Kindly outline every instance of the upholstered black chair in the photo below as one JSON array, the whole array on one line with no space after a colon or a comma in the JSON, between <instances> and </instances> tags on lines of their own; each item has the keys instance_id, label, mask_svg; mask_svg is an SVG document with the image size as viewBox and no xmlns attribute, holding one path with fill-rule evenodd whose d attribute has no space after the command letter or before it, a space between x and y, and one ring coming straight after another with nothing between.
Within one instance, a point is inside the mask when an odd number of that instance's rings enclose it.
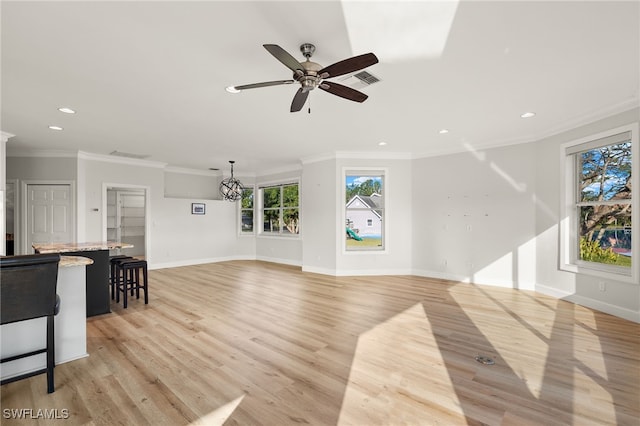
<instances>
[{"instance_id":1,"label":"upholstered black chair","mask_svg":"<svg viewBox=\"0 0 640 426\"><path fill-rule=\"evenodd\" d=\"M38 254L6 257L0 257L0 324L6 324L43 317L47 317L46 347L26 353L17 354L1 359L0 364L40 354L46 352L46 368L40 370L9 378L1 381L2 385L39 374L47 373L47 388L48 394L54 392L55 341L54 318L60 308L60 300L56 293L57 285L58 265L60 258L60 254ZM5 348L11 352L11 348Z\"/></svg>"}]
</instances>

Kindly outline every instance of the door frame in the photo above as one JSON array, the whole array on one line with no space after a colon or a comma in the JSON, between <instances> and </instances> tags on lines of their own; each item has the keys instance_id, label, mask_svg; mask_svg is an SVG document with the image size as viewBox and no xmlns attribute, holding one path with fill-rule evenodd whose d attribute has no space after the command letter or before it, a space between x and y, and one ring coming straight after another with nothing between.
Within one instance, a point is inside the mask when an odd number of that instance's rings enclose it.
<instances>
[{"instance_id":1,"label":"door frame","mask_svg":"<svg viewBox=\"0 0 640 426\"><path fill-rule=\"evenodd\" d=\"M7 194L6 185L12 183L14 187L13 206L14 210L13 215L14 233L14 255L19 254L21 247L20 245L22 241L21 228L20 226L22 222L20 217L22 209L20 203L20 192L21 188L19 179L7 179L5 183L4 194L4 221L3 225L4 233L6 233L7 209L6 203L8 199ZM7 254L3 250L3 254Z\"/></svg>"},{"instance_id":2,"label":"door frame","mask_svg":"<svg viewBox=\"0 0 640 426\"><path fill-rule=\"evenodd\" d=\"M72 239L71 243L75 243L77 236L77 221L76 186L75 181L69 180L22 180L21 185L20 197L21 203L20 223L19 223L21 239L22 254L30 254L34 251L32 247L27 247L28 236L27 235L28 212L27 204L28 198L28 185L67 185L70 187L71 203L71 225Z\"/></svg>"},{"instance_id":3,"label":"door frame","mask_svg":"<svg viewBox=\"0 0 640 426\"><path fill-rule=\"evenodd\" d=\"M149 221L150 213L150 187L142 185L102 182L102 240L107 242L107 193L108 189L124 189L122 190L130 189L143 190L145 198L145 231L144 242L145 246L144 248L145 258L149 263L149 237L150 225Z\"/></svg>"}]
</instances>

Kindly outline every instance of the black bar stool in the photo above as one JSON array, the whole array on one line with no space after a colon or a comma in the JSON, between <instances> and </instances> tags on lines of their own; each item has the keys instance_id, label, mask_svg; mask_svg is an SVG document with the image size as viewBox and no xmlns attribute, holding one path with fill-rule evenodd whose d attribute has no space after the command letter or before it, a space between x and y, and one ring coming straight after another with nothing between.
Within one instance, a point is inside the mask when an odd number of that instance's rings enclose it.
<instances>
[{"instance_id":1,"label":"black bar stool","mask_svg":"<svg viewBox=\"0 0 640 426\"><path fill-rule=\"evenodd\" d=\"M0 283L0 324L7 324L46 316L46 347L29 352L18 354L1 359L0 364L40 354L46 352L46 368L2 380L0 384L4 384L39 374L46 373L47 377L47 393L55 392L54 379L55 355L55 337L54 316L58 314L60 307L60 299L56 293L57 285L58 265L60 258L60 254L38 254L7 257L0 257L1 278Z\"/></svg>"},{"instance_id":2,"label":"black bar stool","mask_svg":"<svg viewBox=\"0 0 640 426\"><path fill-rule=\"evenodd\" d=\"M121 259L116 262L116 303L119 303L121 291L123 295L123 306L126 310L128 303L128 294L134 295L134 290L137 299L140 299L140 288L144 293L144 298L145 304L148 304L148 273L146 260L132 258L130 259ZM142 271L142 282L140 279L140 271Z\"/></svg>"},{"instance_id":3,"label":"black bar stool","mask_svg":"<svg viewBox=\"0 0 640 426\"><path fill-rule=\"evenodd\" d=\"M132 256L120 255L109 256L110 266L110 282L109 280L111 291L111 299L114 300L115 296L116 281L119 277L117 269L117 265L120 260L127 259L132 259Z\"/></svg>"}]
</instances>

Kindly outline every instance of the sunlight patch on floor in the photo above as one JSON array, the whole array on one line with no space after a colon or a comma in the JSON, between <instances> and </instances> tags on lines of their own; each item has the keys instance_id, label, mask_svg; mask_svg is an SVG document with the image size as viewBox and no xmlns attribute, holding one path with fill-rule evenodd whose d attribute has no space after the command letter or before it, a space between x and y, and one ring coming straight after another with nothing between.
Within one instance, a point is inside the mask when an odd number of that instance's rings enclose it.
<instances>
[{"instance_id":1,"label":"sunlight patch on floor","mask_svg":"<svg viewBox=\"0 0 640 426\"><path fill-rule=\"evenodd\" d=\"M433 331L422 304L418 303L360 335L354 353L348 382L345 391L338 424L361 424L364 419L370 419L369 424L417 424L423 422L425 411L436 411L450 415L452 423L458 423L462 418L463 413L448 371L437 344ZM411 336L408 340L407 333Z\"/></svg>"},{"instance_id":2,"label":"sunlight patch on floor","mask_svg":"<svg viewBox=\"0 0 640 426\"><path fill-rule=\"evenodd\" d=\"M536 324L537 316L534 311L522 316L524 309L524 304L520 307L523 302L515 299L507 306L490 295L489 290L478 287L474 293L469 293L468 287L459 292L453 286L450 290L451 297L461 306L465 306L464 313L487 341L489 342L495 353L491 354L481 354L495 358L496 365L502 364L508 366L535 397L539 398L543 381L545 376L546 358L549 351L550 334L542 334L539 330L544 328ZM496 308L505 311L508 315L500 315L500 320L496 321L494 312Z\"/></svg>"},{"instance_id":3,"label":"sunlight patch on floor","mask_svg":"<svg viewBox=\"0 0 640 426\"><path fill-rule=\"evenodd\" d=\"M217 409L209 413L195 421L189 424L195 426L195 425L208 426L221 426L231 415L235 410L246 395L245 393L237 398L221 406Z\"/></svg>"}]
</instances>

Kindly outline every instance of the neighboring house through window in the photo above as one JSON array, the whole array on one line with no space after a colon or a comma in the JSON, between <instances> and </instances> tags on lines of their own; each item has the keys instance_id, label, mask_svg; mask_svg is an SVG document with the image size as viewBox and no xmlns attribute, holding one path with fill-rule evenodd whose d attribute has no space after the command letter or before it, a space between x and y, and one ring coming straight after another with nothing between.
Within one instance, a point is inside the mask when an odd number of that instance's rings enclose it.
<instances>
[{"instance_id":1,"label":"neighboring house through window","mask_svg":"<svg viewBox=\"0 0 640 426\"><path fill-rule=\"evenodd\" d=\"M345 234L345 247L346 251L384 250L385 232L384 214L385 210L384 187L385 173L379 170L373 171L347 170L345 174Z\"/></svg>"}]
</instances>

